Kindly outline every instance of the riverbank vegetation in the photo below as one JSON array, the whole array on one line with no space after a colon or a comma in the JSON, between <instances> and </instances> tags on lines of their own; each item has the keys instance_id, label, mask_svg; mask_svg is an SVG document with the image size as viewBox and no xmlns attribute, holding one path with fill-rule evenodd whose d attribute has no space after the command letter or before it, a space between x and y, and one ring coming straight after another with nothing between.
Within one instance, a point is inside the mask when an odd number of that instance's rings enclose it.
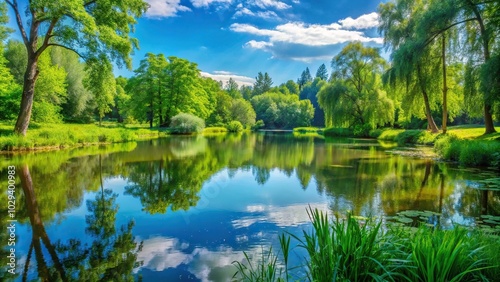
<instances>
[{"instance_id":1,"label":"riverbank vegetation","mask_svg":"<svg viewBox=\"0 0 500 282\"><path fill-rule=\"evenodd\" d=\"M118 143L132 141L144 140L166 136L168 133L163 129L153 129L129 126L130 127L120 126L115 123L107 124L103 127L96 124L39 124L32 123L30 126L30 134L26 136L20 136L13 133L13 125L0 124L0 149L4 151L17 151L54 149L70 147L79 147L100 144Z\"/></svg>"},{"instance_id":2,"label":"riverbank vegetation","mask_svg":"<svg viewBox=\"0 0 500 282\"><path fill-rule=\"evenodd\" d=\"M471 230L458 226L450 230L427 226L413 227L388 223L384 224L379 220L358 218L349 214L346 218L333 221L323 212L309 208L308 213L312 223L312 230L308 231L304 230L301 235L285 234L279 235L280 251L275 253L271 248L259 258L252 258L245 254L246 262L242 263L238 262L234 263L238 270L233 277L238 281L382 281L495 281L500 274L500 267L497 257L500 247L498 236L500 229L496 233L485 233L479 230ZM304 260L301 265L289 265L290 256L295 253L291 246L305 251Z\"/></svg>"},{"instance_id":3,"label":"riverbank vegetation","mask_svg":"<svg viewBox=\"0 0 500 282\"><path fill-rule=\"evenodd\" d=\"M8 35L13 31L6 27L8 7L15 13L25 9L34 21L39 15L36 8L47 12L52 6L21 9L17 2L0 3L0 121L12 126L13 136L6 130L1 131L2 149L66 146L104 142L118 142L141 139L143 135L155 135L156 128L182 133L201 133L204 126L238 132L247 129L288 129L312 126L325 129L324 136L369 137L406 144L439 144L438 152L452 160L466 160L454 151L463 151L468 143L456 141L472 133L468 129L463 133L452 126L480 123L484 127L476 132L484 135L483 141L496 139L494 121L500 117L499 68L500 57L498 35L500 28L497 20L498 8L493 2L460 4L462 0L431 1L428 5L398 0L379 5L380 31L390 60L381 55L381 50L359 42L348 43L330 62L330 72L323 63L313 77L308 67L298 76L276 86L268 72L258 72L252 85L240 85L232 78L223 83L204 76L196 63L185 59L163 54L147 53L131 77L115 77L112 62L132 68L130 54L138 44L127 31L145 11L147 5L139 0L128 3L117 3L115 9L127 14L127 21L101 19L100 9L110 9L99 4L90 10L81 5L67 8L73 12L86 14L85 19L71 19L82 23L83 32L73 34L62 42L58 33L66 27L66 22L57 17L53 18L56 29L42 30L31 21L19 24L18 28L33 28L40 36L28 45L30 37L19 41ZM102 125L107 121L114 121L122 125L139 125L148 124L153 133L139 132L132 133L123 126L113 131L89 129L89 134L78 132L79 126L69 126L65 129L47 128L40 134L44 124L91 124L97 121ZM175 124L174 116L192 115L198 125L181 128ZM496 150L496 144L484 145L479 141L470 147ZM104 30L111 32L114 36L107 37L91 36ZM73 42L86 43L81 50L72 50ZM305 135L307 130L297 129L295 135ZM458 136L440 139L448 133ZM100 24L86 26L94 20ZM105 46L98 50L91 46ZM456 145L442 144L455 141ZM477 161L463 162L472 165Z\"/></svg>"}]
</instances>

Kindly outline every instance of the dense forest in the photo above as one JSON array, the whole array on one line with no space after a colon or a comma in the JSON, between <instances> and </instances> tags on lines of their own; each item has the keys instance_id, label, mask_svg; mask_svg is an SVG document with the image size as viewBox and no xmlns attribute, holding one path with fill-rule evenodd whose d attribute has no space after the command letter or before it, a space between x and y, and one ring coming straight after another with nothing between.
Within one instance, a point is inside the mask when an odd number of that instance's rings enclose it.
<instances>
[{"instance_id":1,"label":"dense forest","mask_svg":"<svg viewBox=\"0 0 500 282\"><path fill-rule=\"evenodd\" d=\"M500 5L498 1L453 0L435 1L420 1L398 0L380 4L378 12L380 16L379 32L383 36L385 48L390 54L388 61L381 54L382 50L355 42L349 43L329 62L330 72L324 63L316 70L314 77L308 67L297 77L275 86L268 72L258 72L253 86L239 85L232 79L225 83L202 76L196 63L178 57L149 53L143 58L131 77L114 77L113 64L131 68L131 54L139 43L130 34L136 21L147 9L147 4L141 0L115 1L91 1L73 5L71 0L51 6L52 1L40 1L26 9L13 0L0 3L0 121L14 125L16 134L25 135L30 122L41 123L87 123L111 119L120 123L149 123L149 127L169 127L173 117L181 113L191 114L203 119L207 126L225 126L235 121L248 128L292 128L302 126L335 127L351 128L361 132L383 127L418 128L446 132L447 124L476 123L484 124L486 134L495 132L494 122L500 118ZM12 31L7 25L7 8L13 10L22 42L12 38ZM26 10L28 21L23 23L19 13Z\"/></svg>"}]
</instances>

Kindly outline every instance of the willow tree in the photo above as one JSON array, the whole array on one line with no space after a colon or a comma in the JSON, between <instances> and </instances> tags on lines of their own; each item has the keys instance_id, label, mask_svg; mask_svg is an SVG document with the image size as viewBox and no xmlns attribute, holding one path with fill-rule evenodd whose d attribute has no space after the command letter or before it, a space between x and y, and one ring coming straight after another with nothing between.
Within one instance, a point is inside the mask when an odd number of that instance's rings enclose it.
<instances>
[{"instance_id":1,"label":"willow tree","mask_svg":"<svg viewBox=\"0 0 500 282\"><path fill-rule=\"evenodd\" d=\"M372 127L381 126L394 121L394 104L382 89L381 81L380 77L385 65L385 60L380 56L378 48L365 47L359 42L348 44L332 61L332 78L330 83L322 88L317 94L319 106L325 111L325 126L347 126L351 127L369 125Z\"/></svg>"},{"instance_id":2,"label":"willow tree","mask_svg":"<svg viewBox=\"0 0 500 282\"><path fill-rule=\"evenodd\" d=\"M433 118L431 113L432 107L431 99L434 100L432 94L437 80L434 78L439 77L438 69L434 68L429 48L423 48L423 42L415 37L417 23L421 16L424 6L422 1L417 1L399 0L394 3L390 2L379 5L379 12L381 16L381 24L379 28L384 37L385 45L393 49L391 56L392 62L392 66L384 75L384 82L388 83L394 88L398 88L404 93L402 99L402 106L407 116L418 115L418 108L420 104L417 95L421 94L425 115L428 123L428 127L434 134L439 131Z\"/></svg>"},{"instance_id":3,"label":"willow tree","mask_svg":"<svg viewBox=\"0 0 500 282\"><path fill-rule=\"evenodd\" d=\"M57 46L77 52L84 60L102 58L113 60L120 66L125 65L130 69L131 61L130 55L134 48L138 48L138 41L130 36L137 18L143 14L149 6L142 0L35 0L27 1L24 7L19 4L17 0L4 0L10 7L15 18L16 24L26 49L28 60L24 74L23 89L20 110L14 130L17 134L26 135L30 120L34 96L34 90L38 75L38 61L42 53L52 46Z\"/></svg>"}]
</instances>

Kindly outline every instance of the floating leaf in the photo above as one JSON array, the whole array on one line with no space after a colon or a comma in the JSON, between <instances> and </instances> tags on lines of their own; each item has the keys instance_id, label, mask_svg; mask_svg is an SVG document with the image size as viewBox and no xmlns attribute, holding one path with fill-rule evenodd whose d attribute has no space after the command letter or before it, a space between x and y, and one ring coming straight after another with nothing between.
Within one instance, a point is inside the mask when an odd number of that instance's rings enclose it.
<instances>
[{"instance_id":1,"label":"floating leaf","mask_svg":"<svg viewBox=\"0 0 500 282\"><path fill-rule=\"evenodd\" d=\"M406 217L397 217L396 220L402 223L412 223L413 221L414 220Z\"/></svg>"}]
</instances>

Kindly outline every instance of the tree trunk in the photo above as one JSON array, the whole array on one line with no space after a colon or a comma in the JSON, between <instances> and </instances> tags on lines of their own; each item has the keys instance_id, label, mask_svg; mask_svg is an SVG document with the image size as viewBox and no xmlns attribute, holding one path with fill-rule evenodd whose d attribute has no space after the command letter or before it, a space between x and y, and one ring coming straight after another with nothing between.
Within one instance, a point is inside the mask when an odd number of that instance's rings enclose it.
<instances>
[{"instance_id":1,"label":"tree trunk","mask_svg":"<svg viewBox=\"0 0 500 282\"><path fill-rule=\"evenodd\" d=\"M485 64L490 58L489 41L489 37L485 27L483 19L479 11L477 6L471 1L469 1L469 6L470 4L471 9L475 15L480 28L480 32L482 41ZM488 134L496 132L493 121L492 112L492 107L491 102L486 99L487 95L485 93L484 108L485 130L485 134Z\"/></svg>"},{"instance_id":2,"label":"tree trunk","mask_svg":"<svg viewBox=\"0 0 500 282\"><path fill-rule=\"evenodd\" d=\"M447 106L447 82L446 61L446 45L445 47L446 40L445 35L443 32L442 41L442 63L443 85L443 106L442 104L443 109L442 130L443 134L446 134L447 130L447 121L448 117Z\"/></svg>"},{"instance_id":3,"label":"tree trunk","mask_svg":"<svg viewBox=\"0 0 500 282\"><path fill-rule=\"evenodd\" d=\"M417 67L417 74L419 82L423 97L424 101L425 108L425 112L428 123L428 128L432 133L436 133L439 132L439 131L431 114L431 112L428 95L424 85L423 84L421 74L420 64L418 64Z\"/></svg>"},{"instance_id":4,"label":"tree trunk","mask_svg":"<svg viewBox=\"0 0 500 282\"><path fill-rule=\"evenodd\" d=\"M34 55L30 55L30 58L28 58L28 63L24 78L23 92L22 95L20 109L17 121L14 130L15 133L19 135L25 136L28 128L31 116L32 109L34 96L35 84L38 77L39 72L37 68L37 60Z\"/></svg>"}]
</instances>

